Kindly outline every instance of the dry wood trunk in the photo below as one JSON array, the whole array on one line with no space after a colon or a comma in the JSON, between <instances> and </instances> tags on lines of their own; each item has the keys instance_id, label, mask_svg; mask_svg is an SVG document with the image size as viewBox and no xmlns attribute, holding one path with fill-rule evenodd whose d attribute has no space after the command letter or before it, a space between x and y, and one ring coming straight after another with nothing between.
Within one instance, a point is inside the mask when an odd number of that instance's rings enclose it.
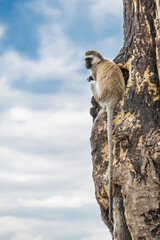
<instances>
[{"instance_id":1,"label":"dry wood trunk","mask_svg":"<svg viewBox=\"0 0 160 240\"><path fill-rule=\"evenodd\" d=\"M108 150L106 120L108 115L104 112L96 121L95 118L99 110L99 106L93 98L92 101L93 106L91 110L91 114L95 120L91 135L91 140L93 167L93 177L95 185L96 198L100 206L102 219L108 227L114 240L151 240L153 239L160 240L160 127L160 64L160 0L124 0L124 45L120 52L114 61L120 66L124 75L126 83L126 89L125 96L115 108L113 124L113 142L114 168L113 172L114 204L114 224L111 223L108 217Z\"/></svg>"}]
</instances>

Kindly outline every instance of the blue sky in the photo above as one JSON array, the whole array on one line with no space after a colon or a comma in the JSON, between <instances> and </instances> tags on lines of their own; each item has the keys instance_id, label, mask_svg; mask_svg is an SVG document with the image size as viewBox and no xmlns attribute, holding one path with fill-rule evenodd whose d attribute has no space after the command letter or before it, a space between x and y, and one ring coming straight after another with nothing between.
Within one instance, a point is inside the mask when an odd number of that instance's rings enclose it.
<instances>
[{"instance_id":1,"label":"blue sky","mask_svg":"<svg viewBox=\"0 0 160 240\"><path fill-rule=\"evenodd\" d=\"M107 58L111 60L116 56L122 46L123 41L122 16L122 1L118 0L14 0L0 0L0 128L0 227L0 239L9 240L109 240L110 236L107 229L101 220L99 208L94 196L94 185L92 179L92 165L89 140L92 124L92 120L89 114L91 92L89 84L86 80L89 73L84 66L84 52L89 49L95 49L99 51Z\"/></svg>"}]
</instances>

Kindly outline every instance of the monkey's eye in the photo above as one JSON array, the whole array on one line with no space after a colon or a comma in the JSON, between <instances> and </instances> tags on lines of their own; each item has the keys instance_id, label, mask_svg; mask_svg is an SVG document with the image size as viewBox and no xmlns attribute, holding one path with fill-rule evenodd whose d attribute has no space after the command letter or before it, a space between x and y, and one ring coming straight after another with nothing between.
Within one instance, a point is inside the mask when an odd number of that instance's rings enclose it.
<instances>
[{"instance_id":1,"label":"monkey's eye","mask_svg":"<svg viewBox=\"0 0 160 240\"><path fill-rule=\"evenodd\" d=\"M84 60L88 61L91 61L93 59L89 57Z\"/></svg>"}]
</instances>

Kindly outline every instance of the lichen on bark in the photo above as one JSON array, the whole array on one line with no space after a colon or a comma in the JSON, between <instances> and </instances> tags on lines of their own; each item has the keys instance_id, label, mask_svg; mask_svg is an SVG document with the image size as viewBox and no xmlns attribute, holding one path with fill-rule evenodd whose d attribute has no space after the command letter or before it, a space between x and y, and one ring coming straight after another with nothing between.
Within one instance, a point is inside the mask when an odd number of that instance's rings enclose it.
<instances>
[{"instance_id":1,"label":"lichen on bark","mask_svg":"<svg viewBox=\"0 0 160 240\"><path fill-rule=\"evenodd\" d=\"M100 108L94 99L92 99L93 106L90 112L94 119L94 123L91 135L91 140L93 167L93 177L95 185L96 198L100 206L102 218L105 223L108 227L115 240L145 240L160 239L160 127L160 88L159 90L160 80L160 0L149 1L145 0L124 0L124 44L118 55L114 60L122 70L125 78L126 86L125 96L117 105L114 112L113 129L113 142L114 168L113 172L114 188L114 224L111 223L108 217L108 149L106 123L107 115L104 111L98 119L95 118Z\"/></svg>"}]
</instances>

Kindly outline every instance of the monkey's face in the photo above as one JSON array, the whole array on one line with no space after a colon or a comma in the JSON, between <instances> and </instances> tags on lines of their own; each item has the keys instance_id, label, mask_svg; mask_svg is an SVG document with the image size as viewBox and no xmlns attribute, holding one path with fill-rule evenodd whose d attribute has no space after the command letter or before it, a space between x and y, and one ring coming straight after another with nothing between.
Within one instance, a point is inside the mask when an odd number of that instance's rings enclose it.
<instances>
[{"instance_id":1,"label":"monkey's face","mask_svg":"<svg viewBox=\"0 0 160 240\"><path fill-rule=\"evenodd\" d=\"M104 58L100 55L101 54L97 52L92 50L93 51L88 51L86 55L85 56L85 64L87 69L92 69L93 66L95 66L100 63L103 59Z\"/></svg>"},{"instance_id":2,"label":"monkey's face","mask_svg":"<svg viewBox=\"0 0 160 240\"><path fill-rule=\"evenodd\" d=\"M91 69L92 67L92 58L91 57L87 57L86 55L85 60L85 65L87 69Z\"/></svg>"}]
</instances>

